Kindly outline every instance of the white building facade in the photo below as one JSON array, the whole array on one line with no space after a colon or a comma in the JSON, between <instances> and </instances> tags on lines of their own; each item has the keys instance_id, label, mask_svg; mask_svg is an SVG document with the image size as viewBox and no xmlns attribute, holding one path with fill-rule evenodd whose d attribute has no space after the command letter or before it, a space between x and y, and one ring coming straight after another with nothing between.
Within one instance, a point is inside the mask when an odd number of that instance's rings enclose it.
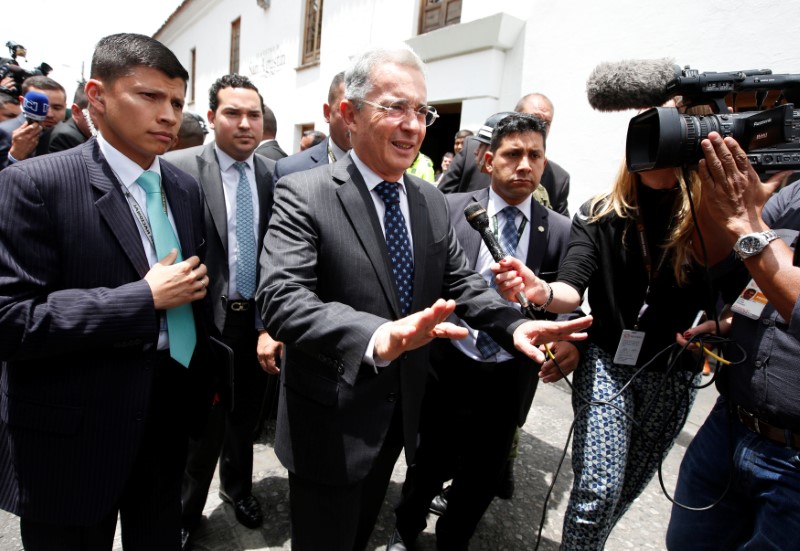
<instances>
[{"instance_id":1,"label":"white building facade","mask_svg":"<svg viewBox=\"0 0 800 551\"><path fill-rule=\"evenodd\" d=\"M452 149L453 134L462 127L476 131L486 118L497 111L512 110L520 96L534 91L546 94L555 103L555 117L546 152L572 174L570 209L573 213L582 202L610 185L623 157L628 122L636 111L605 113L592 110L586 98L586 79L598 63L637 59L672 58L677 64L712 73L769 68L775 73L800 73L800 35L790 23L791 13L763 0L675 0L669 3L628 0L589 1L493 0L184 0L155 36L175 52L192 76L186 109L205 115L208 108L207 91L214 80L234 68L254 81L278 119L278 140L287 152L297 151L302 130L312 127L327 133L322 108L332 76L346 68L351 55L372 44L404 40L424 59L428 68L428 102L445 115L430 128L423 149L438 163L441 153ZM434 31L420 32L447 23Z\"/></svg>"}]
</instances>

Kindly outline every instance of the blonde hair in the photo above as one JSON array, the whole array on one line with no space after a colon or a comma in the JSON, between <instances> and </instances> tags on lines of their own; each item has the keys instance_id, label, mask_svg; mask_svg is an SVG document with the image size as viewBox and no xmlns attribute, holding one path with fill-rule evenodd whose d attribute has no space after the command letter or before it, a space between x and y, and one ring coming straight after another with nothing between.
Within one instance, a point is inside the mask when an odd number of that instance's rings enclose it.
<instances>
[{"instance_id":1,"label":"blonde hair","mask_svg":"<svg viewBox=\"0 0 800 551\"><path fill-rule=\"evenodd\" d=\"M687 183L680 168L675 168L675 178L681 188L680 197L674 213L674 221L664 247L664 254L671 254L672 266L676 281L680 285L686 282L686 267L694 258L692 247L692 239L695 227L691 214L687 187L696 206L700 200L700 181L696 172L692 171ZM638 216L637 185L641 180L638 174L629 172L624 161L610 190L591 199L589 210L589 223L595 223L604 217L613 213L625 220L636 220ZM627 232L627 227L623 239Z\"/></svg>"}]
</instances>

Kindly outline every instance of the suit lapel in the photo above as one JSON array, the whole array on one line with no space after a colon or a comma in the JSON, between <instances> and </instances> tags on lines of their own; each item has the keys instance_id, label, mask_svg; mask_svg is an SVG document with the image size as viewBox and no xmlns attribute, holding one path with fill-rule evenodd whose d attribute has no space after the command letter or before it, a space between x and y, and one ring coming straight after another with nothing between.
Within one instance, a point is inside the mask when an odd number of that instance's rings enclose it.
<instances>
[{"instance_id":1,"label":"suit lapel","mask_svg":"<svg viewBox=\"0 0 800 551\"><path fill-rule=\"evenodd\" d=\"M93 142L82 150L89 177L89 183L101 193L95 204L97 209L140 277L144 277L150 268L135 221L131 213L129 205L122 192L121 185L101 153L97 141Z\"/></svg>"},{"instance_id":2,"label":"suit lapel","mask_svg":"<svg viewBox=\"0 0 800 551\"><path fill-rule=\"evenodd\" d=\"M459 236L459 241L466 255L470 262L470 266L473 270L476 269L480 248L482 241L481 234L473 229L464 218L463 223L460 219L459 223L465 224L465 230ZM471 202L479 202L484 209L487 209L489 195L488 188L474 192Z\"/></svg>"},{"instance_id":3,"label":"suit lapel","mask_svg":"<svg viewBox=\"0 0 800 551\"><path fill-rule=\"evenodd\" d=\"M531 209L528 251L526 261L526 265L534 271L534 273L539 274L543 258L547 247L548 223L547 210L536 201L532 199L531 204Z\"/></svg>"},{"instance_id":4,"label":"suit lapel","mask_svg":"<svg viewBox=\"0 0 800 551\"><path fill-rule=\"evenodd\" d=\"M420 290L424 288L425 282L427 251L428 247L432 240L430 236L429 215L427 205L417 183L404 175L404 181L408 199L414 258L414 290L411 308L411 312L421 310L428 305L418 303L424 294Z\"/></svg>"},{"instance_id":5,"label":"suit lapel","mask_svg":"<svg viewBox=\"0 0 800 551\"><path fill-rule=\"evenodd\" d=\"M271 209L270 193L272 185L272 178L264 163L259 158L254 156L254 162L256 182L256 187L259 203L259 218L258 237L260 238L265 235ZM257 243L257 248L259 251L262 243Z\"/></svg>"},{"instance_id":6,"label":"suit lapel","mask_svg":"<svg viewBox=\"0 0 800 551\"><path fill-rule=\"evenodd\" d=\"M225 203L224 190L220 170L212 142L204 147L197 159L199 172L199 180L206 198L206 204L213 220L214 226L227 256L228 249L227 212ZM205 231L211 231L210 227Z\"/></svg>"},{"instance_id":7,"label":"suit lapel","mask_svg":"<svg viewBox=\"0 0 800 551\"><path fill-rule=\"evenodd\" d=\"M333 168L333 179L342 183L337 191L337 195L361 244L374 267L381 287L390 303L395 319L400 318L400 306L391 272L388 253L382 231L371 196L362 177L348 155L342 162L337 162Z\"/></svg>"}]
</instances>

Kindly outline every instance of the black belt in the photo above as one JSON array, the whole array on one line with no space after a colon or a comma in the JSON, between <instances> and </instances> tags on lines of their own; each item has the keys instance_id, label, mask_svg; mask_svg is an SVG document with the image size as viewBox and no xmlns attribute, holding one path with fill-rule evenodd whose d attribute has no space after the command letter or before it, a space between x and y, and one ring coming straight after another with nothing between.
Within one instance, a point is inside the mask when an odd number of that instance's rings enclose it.
<instances>
[{"instance_id":1,"label":"black belt","mask_svg":"<svg viewBox=\"0 0 800 551\"><path fill-rule=\"evenodd\" d=\"M751 431L767 439L785 447L795 449L800 449L800 434L799 434L788 429L784 429L771 424L737 405L732 405L732 410L734 414L742 424Z\"/></svg>"},{"instance_id":2,"label":"black belt","mask_svg":"<svg viewBox=\"0 0 800 551\"><path fill-rule=\"evenodd\" d=\"M251 300L234 300L228 302L227 307L228 310L234 312L247 312L254 308L254 302Z\"/></svg>"}]
</instances>

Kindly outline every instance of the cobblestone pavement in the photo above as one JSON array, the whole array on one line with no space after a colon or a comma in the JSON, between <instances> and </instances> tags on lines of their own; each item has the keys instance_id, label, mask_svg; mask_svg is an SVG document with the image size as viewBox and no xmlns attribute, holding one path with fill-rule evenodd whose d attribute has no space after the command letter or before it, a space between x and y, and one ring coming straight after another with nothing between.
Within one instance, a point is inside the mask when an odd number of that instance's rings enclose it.
<instances>
[{"instance_id":1,"label":"cobblestone pavement","mask_svg":"<svg viewBox=\"0 0 800 551\"><path fill-rule=\"evenodd\" d=\"M496 499L489 508L471 542L471 551L517 551L534 549L544 500L563 449L572 418L569 391L565 384L540 385L520 438L520 454L516 466L516 494L510 501ZM249 530L238 524L230 507L222 503L217 494L218 478L214 479L205 510L205 518L195 537L195 550L201 551L290 550L287 473L277 460L271 446L273 425L268 423L264 436L255 446L254 493L265 508L265 522L260 530ZM656 477L613 531L606 547L607 551L662 549L671 506L662 493ZM561 524L572 481L570 458L568 453L547 507L547 515L539 548L543 551L557 550L561 537ZM716 390L709 388L700 392L685 428L663 466L665 485L671 492L674 488L678 467L686 447L716 399ZM395 469L383 508L368 549L384 550L394 525L393 506L398 500L406 466L402 456ZM0 510L0 551L21 550L17 518ZM435 551L434 525L436 517L431 516L426 531L418 538L418 551ZM114 550L121 550L119 535Z\"/></svg>"}]
</instances>

